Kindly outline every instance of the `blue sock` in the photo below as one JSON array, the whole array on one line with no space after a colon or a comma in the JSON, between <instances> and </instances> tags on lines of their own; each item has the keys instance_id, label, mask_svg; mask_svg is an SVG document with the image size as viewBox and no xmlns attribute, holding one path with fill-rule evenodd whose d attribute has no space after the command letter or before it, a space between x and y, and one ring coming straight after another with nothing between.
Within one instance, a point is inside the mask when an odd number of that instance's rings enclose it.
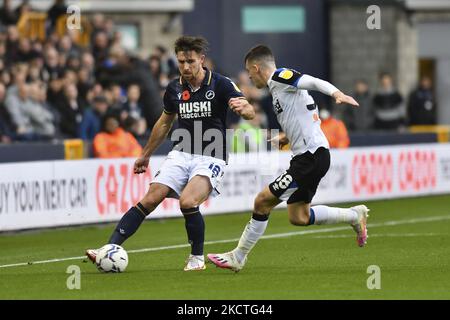
<instances>
[{"instance_id":1,"label":"blue sock","mask_svg":"<svg viewBox=\"0 0 450 320\"><path fill-rule=\"evenodd\" d=\"M313 209L311 207L310 209L310 214L309 225L313 225L315 222L315 214Z\"/></svg>"},{"instance_id":2,"label":"blue sock","mask_svg":"<svg viewBox=\"0 0 450 320\"><path fill-rule=\"evenodd\" d=\"M205 226L203 218L200 212L198 207L187 209L181 209L185 219L185 225L188 237L188 240L191 245L191 255L203 255L204 238L205 230Z\"/></svg>"},{"instance_id":3,"label":"blue sock","mask_svg":"<svg viewBox=\"0 0 450 320\"><path fill-rule=\"evenodd\" d=\"M138 203L136 207L132 207L127 211L118 224L110 238L108 243L120 245L127 239L136 232L139 227L145 218L150 212L146 209L145 209L141 203Z\"/></svg>"}]
</instances>

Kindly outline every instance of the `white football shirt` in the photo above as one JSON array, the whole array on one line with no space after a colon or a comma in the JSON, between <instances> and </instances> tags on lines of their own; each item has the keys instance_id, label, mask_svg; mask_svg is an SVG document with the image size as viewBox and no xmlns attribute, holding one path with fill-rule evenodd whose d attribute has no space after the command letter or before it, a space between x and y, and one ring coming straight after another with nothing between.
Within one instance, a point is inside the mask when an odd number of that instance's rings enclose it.
<instances>
[{"instance_id":1,"label":"white football shirt","mask_svg":"<svg viewBox=\"0 0 450 320\"><path fill-rule=\"evenodd\" d=\"M338 89L327 82L300 73L294 70L286 68L281 68L274 71L267 83L271 94L273 98L273 107L278 120L290 143L293 154L298 155L309 151L313 153L320 147L329 148L329 143L320 126L319 110L313 99L309 94L307 89L315 89L329 95ZM305 81L301 80L303 77Z\"/></svg>"}]
</instances>

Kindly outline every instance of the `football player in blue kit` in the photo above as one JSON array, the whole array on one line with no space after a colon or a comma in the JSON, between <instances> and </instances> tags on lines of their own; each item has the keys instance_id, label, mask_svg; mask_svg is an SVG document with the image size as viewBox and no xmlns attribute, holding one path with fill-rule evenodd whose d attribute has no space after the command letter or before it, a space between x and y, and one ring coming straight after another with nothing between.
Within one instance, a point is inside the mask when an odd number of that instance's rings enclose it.
<instances>
[{"instance_id":1,"label":"football player in blue kit","mask_svg":"<svg viewBox=\"0 0 450 320\"><path fill-rule=\"evenodd\" d=\"M214 196L218 194L217 189L223 176L227 160L226 129L226 115L229 108L245 119L252 119L255 114L254 110L237 87L229 78L203 67L208 44L206 40L200 37L183 36L175 41L175 53L177 58L180 77L170 82L164 96L164 111L154 126L149 139L141 155L134 163L134 173L140 174L146 171L152 154L166 138L174 122L178 117L178 127L172 134L173 148L160 168L151 183L148 191L141 201L126 212L111 235L108 243L120 245L135 233L145 218L167 197L178 198L181 211L184 217L188 240L191 245L191 252L184 267L185 271L206 269L203 250L205 226L199 207L210 195ZM95 262L98 249L90 249L85 252L91 261Z\"/></svg>"}]
</instances>

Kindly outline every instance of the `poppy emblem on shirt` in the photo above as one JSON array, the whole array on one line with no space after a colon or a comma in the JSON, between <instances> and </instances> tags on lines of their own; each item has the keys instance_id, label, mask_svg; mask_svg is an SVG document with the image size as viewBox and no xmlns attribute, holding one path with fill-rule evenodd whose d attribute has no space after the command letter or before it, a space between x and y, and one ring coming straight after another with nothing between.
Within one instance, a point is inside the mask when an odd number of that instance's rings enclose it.
<instances>
[{"instance_id":1,"label":"poppy emblem on shirt","mask_svg":"<svg viewBox=\"0 0 450 320\"><path fill-rule=\"evenodd\" d=\"M185 101L189 100L190 98L190 94L188 90L184 90L186 91L183 91L182 96L182 100Z\"/></svg>"},{"instance_id":2,"label":"poppy emblem on shirt","mask_svg":"<svg viewBox=\"0 0 450 320\"><path fill-rule=\"evenodd\" d=\"M211 90L208 90L205 95L205 96L208 100L212 100L215 96L215 92Z\"/></svg>"}]
</instances>

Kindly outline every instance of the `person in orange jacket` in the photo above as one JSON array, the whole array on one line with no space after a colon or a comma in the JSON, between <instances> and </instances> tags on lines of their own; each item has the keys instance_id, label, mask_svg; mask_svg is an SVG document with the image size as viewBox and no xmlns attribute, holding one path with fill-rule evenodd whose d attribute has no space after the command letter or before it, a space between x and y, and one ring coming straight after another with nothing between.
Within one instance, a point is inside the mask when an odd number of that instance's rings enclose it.
<instances>
[{"instance_id":1,"label":"person in orange jacket","mask_svg":"<svg viewBox=\"0 0 450 320\"><path fill-rule=\"evenodd\" d=\"M330 148L345 148L349 147L350 143L350 139L349 138L347 129L343 121L340 120L333 117L330 112L326 109L320 110L321 128L329 142Z\"/></svg>"},{"instance_id":2,"label":"person in orange jacket","mask_svg":"<svg viewBox=\"0 0 450 320\"><path fill-rule=\"evenodd\" d=\"M131 133L127 132L119 126L119 121L117 116L113 114L107 114L103 120L103 130L94 137L93 144L94 156L97 158L110 158L133 157L139 157L142 151L142 148L138 142Z\"/></svg>"}]
</instances>

